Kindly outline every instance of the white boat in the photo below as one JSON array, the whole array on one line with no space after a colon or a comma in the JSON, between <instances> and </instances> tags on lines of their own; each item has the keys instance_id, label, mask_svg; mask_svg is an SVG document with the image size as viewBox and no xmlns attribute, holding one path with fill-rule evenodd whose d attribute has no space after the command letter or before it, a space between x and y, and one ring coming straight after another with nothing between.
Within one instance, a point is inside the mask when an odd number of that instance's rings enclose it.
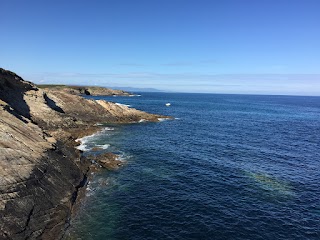
<instances>
[{"instance_id":1,"label":"white boat","mask_svg":"<svg viewBox=\"0 0 320 240\"><path fill-rule=\"evenodd\" d=\"M171 103L167 103L164 105L168 106L171 106Z\"/></svg>"}]
</instances>

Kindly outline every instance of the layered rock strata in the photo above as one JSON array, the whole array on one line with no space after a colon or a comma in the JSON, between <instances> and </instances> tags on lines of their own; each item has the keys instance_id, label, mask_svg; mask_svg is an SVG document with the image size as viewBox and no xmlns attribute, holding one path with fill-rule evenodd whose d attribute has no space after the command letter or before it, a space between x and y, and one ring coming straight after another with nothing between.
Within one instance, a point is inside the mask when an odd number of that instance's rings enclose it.
<instances>
[{"instance_id":1,"label":"layered rock strata","mask_svg":"<svg viewBox=\"0 0 320 240\"><path fill-rule=\"evenodd\" d=\"M87 176L90 166L90 161L81 156L81 152L75 149L76 144L75 139L92 133L98 130L94 125L100 122L107 122L118 123L135 122L143 119L151 121L156 121L164 116L150 114L124 106L102 101L87 100L80 96L63 91L56 88L40 89L30 82L25 81L14 73L0 68L0 239L61 239L65 230L68 226L72 210L77 198L79 190L86 184ZM108 161L114 165L118 164L114 158Z\"/></svg>"}]
</instances>

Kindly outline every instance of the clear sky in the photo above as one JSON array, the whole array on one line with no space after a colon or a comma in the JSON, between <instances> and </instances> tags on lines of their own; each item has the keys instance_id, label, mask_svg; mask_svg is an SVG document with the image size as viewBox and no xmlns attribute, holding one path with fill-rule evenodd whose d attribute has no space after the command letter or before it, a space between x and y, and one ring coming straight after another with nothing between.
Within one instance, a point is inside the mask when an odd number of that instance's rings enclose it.
<instances>
[{"instance_id":1,"label":"clear sky","mask_svg":"<svg viewBox=\"0 0 320 240\"><path fill-rule=\"evenodd\" d=\"M14 71L26 79L35 82L81 84L113 86L150 87L174 91L199 92L281 94L320 95L320 0L126 0L9 0L0 0L0 67Z\"/></svg>"}]
</instances>

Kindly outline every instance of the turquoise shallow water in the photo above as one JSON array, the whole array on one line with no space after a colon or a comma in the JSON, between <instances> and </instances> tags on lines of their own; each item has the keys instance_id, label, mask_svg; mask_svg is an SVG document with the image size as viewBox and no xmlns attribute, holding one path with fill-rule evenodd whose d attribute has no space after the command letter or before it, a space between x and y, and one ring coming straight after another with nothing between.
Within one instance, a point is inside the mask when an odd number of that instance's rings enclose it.
<instances>
[{"instance_id":1,"label":"turquoise shallow water","mask_svg":"<svg viewBox=\"0 0 320 240\"><path fill-rule=\"evenodd\" d=\"M152 123L106 126L106 130L85 140L87 150L97 145L105 147L105 151L110 151L120 154L127 163L121 170L113 172L104 170L94 175L88 187L87 196L72 224L67 236L72 239L241 239L320 239L320 155L319 151L320 139L320 97L312 97L229 95L157 93L144 93L139 97L98 97L129 105L145 111L174 116L176 120ZM170 107L165 106L166 101L172 103Z\"/></svg>"}]
</instances>

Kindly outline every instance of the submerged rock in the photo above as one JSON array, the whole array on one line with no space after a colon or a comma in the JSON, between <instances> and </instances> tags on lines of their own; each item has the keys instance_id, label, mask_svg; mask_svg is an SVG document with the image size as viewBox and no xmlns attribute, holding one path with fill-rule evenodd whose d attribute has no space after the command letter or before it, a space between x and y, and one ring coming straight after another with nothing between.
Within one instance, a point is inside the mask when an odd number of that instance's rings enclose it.
<instances>
[{"instance_id":1,"label":"submerged rock","mask_svg":"<svg viewBox=\"0 0 320 240\"><path fill-rule=\"evenodd\" d=\"M90 150L95 152L99 151L102 151L104 149L99 147L98 147L94 147Z\"/></svg>"}]
</instances>

